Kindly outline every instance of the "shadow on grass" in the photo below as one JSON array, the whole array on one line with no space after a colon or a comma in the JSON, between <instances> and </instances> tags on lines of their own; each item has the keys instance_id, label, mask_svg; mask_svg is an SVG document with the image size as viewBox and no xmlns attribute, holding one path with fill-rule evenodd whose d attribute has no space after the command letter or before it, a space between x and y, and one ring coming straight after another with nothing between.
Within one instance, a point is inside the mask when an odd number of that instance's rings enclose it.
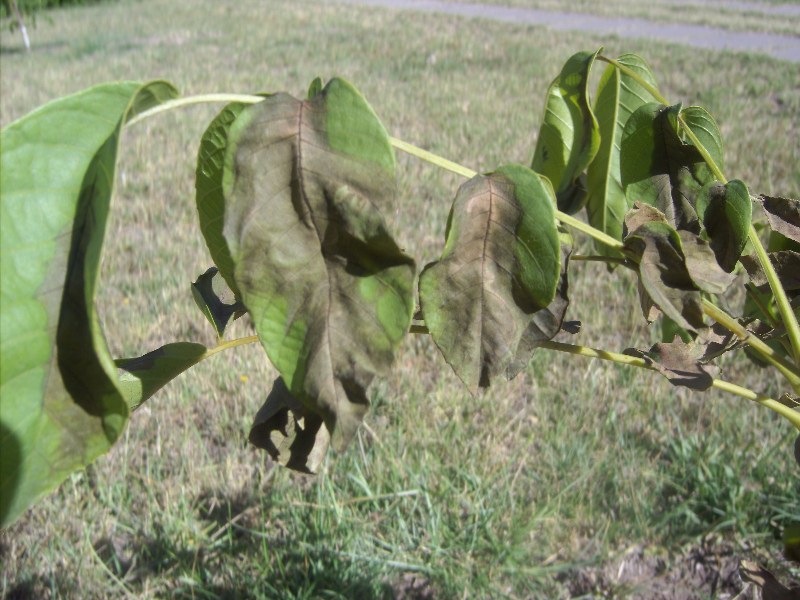
<instances>
[{"instance_id":1,"label":"shadow on grass","mask_svg":"<svg viewBox=\"0 0 800 600\"><path fill-rule=\"evenodd\" d=\"M102 539L94 545L105 566L135 592L147 588L151 590L168 589L170 597L257 598L301 598L320 597L337 598L427 600L433 597L429 581L421 577L410 578L394 571L369 557L359 557L347 550L356 542L350 526L335 526L333 520L311 507L281 505L280 491L264 497L253 492L228 494L212 489L198 496L194 504L197 518L191 528L205 532L194 539L188 532L170 533L158 529L146 537L132 536L128 539Z\"/></svg>"}]
</instances>

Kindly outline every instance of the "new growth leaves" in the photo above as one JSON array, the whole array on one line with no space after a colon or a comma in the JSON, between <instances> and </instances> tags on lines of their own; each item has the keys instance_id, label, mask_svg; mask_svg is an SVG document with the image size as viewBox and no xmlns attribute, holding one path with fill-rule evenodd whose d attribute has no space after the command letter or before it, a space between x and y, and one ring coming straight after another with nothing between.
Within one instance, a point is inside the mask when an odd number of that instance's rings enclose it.
<instances>
[{"instance_id":1,"label":"new growth leaves","mask_svg":"<svg viewBox=\"0 0 800 600\"><path fill-rule=\"evenodd\" d=\"M596 155L600 146L600 134L597 121L590 105L588 89L590 70L600 50L594 53L580 52L570 57L548 90L544 116L539 131L531 168L549 179L555 189L558 209L567 213L575 213L583 207L586 201L586 192L584 172Z\"/></svg>"}]
</instances>

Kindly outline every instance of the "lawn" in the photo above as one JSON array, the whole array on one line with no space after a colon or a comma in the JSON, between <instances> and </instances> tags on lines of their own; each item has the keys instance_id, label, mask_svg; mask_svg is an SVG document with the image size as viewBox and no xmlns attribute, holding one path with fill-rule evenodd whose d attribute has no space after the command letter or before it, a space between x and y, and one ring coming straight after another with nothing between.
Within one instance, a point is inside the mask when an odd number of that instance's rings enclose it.
<instances>
[{"instance_id":1,"label":"lawn","mask_svg":"<svg viewBox=\"0 0 800 600\"><path fill-rule=\"evenodd\" d=\"M212 358L172 383L134 414L122 441L90 468L75 475L0 536L0 591L4 597L400 598L733 597L737 557L756 558L785 579L800 572L780 557L782 527L800 520L800 478L792 454L793 433L787 423L754 403L716 392L690 393L650 373L539 350L524 374L475 398L467 393L424 335L405 340L392 375L373 385L367 422L347 452L329 457L321 475L308 478L275 466L246 440L249 427L275 376L260 349L250 345ZM129 0L49 13L32 31L33 53L25 54L18 36L4 31L0 40L0 121L4 125L49 100L107 80L165 78L184 93L287 91L300 97L314 77L345 76L363 92L391 134L481 171L511 162L529 163L549 83L572 52L605 46L608 56L637 51L651 63L663 93L675 102L702 103L716 116L726 142L726 173L748 182L753 193L800 197L800 100L796 65L763 57L689 49L654 42L552 32L542 28L298 0L181 3L164 0ZM194 168L199 137L220 106L198 106L154 117L127 130L123 139L115 203L107 237L98 304L113 356L136 356L175 339L214 344L214 334L195 308L188 285L211 264L194 211ZM657 335L644 328L631 275L586 262L573 265L570 316L584 323L574 342L612 350L648 346ZM395 217L403 246L422 266L440 254L447 214L460 178L398 153L400 203ZM738 357L725 361L725 377L772 395L780 393L775 379ZM250 335L252 327L241 318L230 336Z\"/></svg>"},{"instance_id":2,"label":"lawn","mask_svg":"<svg viewBox=\"0 0 800 600\"><path fill-rule=\"evenodd\" d=\"M449 2L507 6L603 16L613 18L635 18L667 23L676 23L708 26L735 31L750 32L754 31L795 36L797 31L796 22L800 12L797 3L766 0L737 1L733 0L655 0L645 3L634 0L608 0L601 2L590 0L572 0L568 2L556 0L443 0Z\"/></svg>"}]
</instances>

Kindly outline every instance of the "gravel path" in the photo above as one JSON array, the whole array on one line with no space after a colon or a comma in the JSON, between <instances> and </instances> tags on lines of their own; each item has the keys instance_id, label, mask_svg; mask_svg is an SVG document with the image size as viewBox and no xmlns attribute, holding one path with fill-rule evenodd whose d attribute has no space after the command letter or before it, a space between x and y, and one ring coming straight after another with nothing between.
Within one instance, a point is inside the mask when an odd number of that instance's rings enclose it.
<instances>
[{"instance_id":1,"label":"gravel path","mask_svg":"<svg viewBox=\"0 0 800 600\"><path fill-rule=\"evenodd\" d=\"M657 22L641 19L620 17L616 18L579 13L557 12L537 9L432 0L335 0L340 3L364 5L483 18L506 22L543 25L555 30L592 32L604 35L617 35L624 38L642 38L655 39L702 48L763 53L782 60L800 62L800 37L765 33L733 31L713 27L698 25ZM800 7L786 6L756 5L744 2L719 2L720 6L741 6L756 7L762 12L771 12L771 8L785 11L789 20L799 14Z\"/></svg>"}]
</instances>

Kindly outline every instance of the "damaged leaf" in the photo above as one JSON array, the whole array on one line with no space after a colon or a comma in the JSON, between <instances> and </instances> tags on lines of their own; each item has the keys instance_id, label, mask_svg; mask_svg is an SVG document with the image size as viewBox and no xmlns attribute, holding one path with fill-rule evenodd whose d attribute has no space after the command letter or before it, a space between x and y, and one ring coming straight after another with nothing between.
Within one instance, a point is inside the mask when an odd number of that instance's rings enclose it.
<instances>
[{"instance_id":1,"label":"damaged leaf","mask_svg":"<svg viewBox=\"0 0 800 600\"><path fill-rule=\"evenodd\" d=\"M478 175L461 186L454 201L448 221L445 249L440 260L427 266L419 279L420 301L426 324L434 341L450 365L473 394L480 387L488 387L495 376L506 371L516 354L518 345L537 312L549 306L555 296L560 274L559 241L555 218L553 197L538 175L525 167L510 164L488 175Z\"/></svg>"},{"instance_id":2,"label":"damaged leaf","mask_svg":"<svg viewBox=\"0 0 800 600\"><path fill-rule=\"evenodd\" d=\"M216 267L211 267L194 282L191 287L194 301L214 329L218 338L222 338L227 324L232 318L236 319L245 314L246 310L243 304L237 298Z\"/></svg>"},{"instance_id":3,"label":"damaged leaf","mask_svg":"<svg viewBox=\"0 0 800 600\"><path fill-rule=\"evenodd\" d=\"M641 210L646 215L653 215L655 208L643 206L637 206L629 212L631 218L626 218L626 227L637 225L635 229L629 232L624 241L624 250L627 256L639 265L639 282L647 297L642 297L643 312L648 320L653 320L651 302L683 329L695 331L704 326L702 303L700 293L687 269L680 236L669 224L658 219L650 220L642 219Z\"/></svg>"},{"instance_id":4,"label":"damaged leaf","mask_svg":"<svg viewBox=\"0 0 800 600\"><path fill-rule=\"evenodd\" d=\"M713 385L715 368L699 362L704 353L702 345L693 343L687 343L678 338L668 343L660 343L653 345L649 351L645 352L632 348L625 350L626 354L644 359L648 364L667 378L673 385L686 387L698 391L705 391Z\"/></svg>"},{"instance_id":5,"label":"damaged leaf","mask_svg":"<svg viewBox=\"0 0 800 600\"><path fill-rule=\"evenodd\" d=\"M699 195L696 208L710 241L711 248L720 266L727 272L732 272L741 255L747 241L752 218L752 204L746 184L738 180L732 180L725 184L714 182L703 187Z\"/></svg>"},{"instance_id":6,"label":"damaged leaf","mask_svg":"<svg viewBox=\"0 0 800 600\"><path fill-rule=\"evenodd\" d=\"M397 245L382 216L393 209L395 189L395 157L385 129L363 97L348 82L334 78L312 98L304 101L279 93L243 110L230 127L224 166L223 189L225 200L223 233L234 264L234 278L263 346L291 394L326 422L334 449L342 450L352 437L368 408L367 389L374 377L390 368L396 349L408 329L414 307L413 288L415 264Z\"/></svg>"},{"instance_id":7,"label":"damaged leaf","mask_svg":"<svg viewBox=\"0 0 800 600\"><path fill-rule=\"evenodd\" d=\"M800 252L786 250L777 252L772 252L768 254L773 267L784 289L791 299L800 292ZM770 287L766 276L757 257L751 255L742 257L742 263L747 271L753 285L763 293L770 293Z\"/></svg>"},{"instance_id":8,"label":"damaged leaf","mask_svg":"<svg viewBox=\"0 0 800 600\"><path fill-rule=\"evenodd\" d=\"M330 441L330 435L321 417L308 409L290 393L282 379L277 378L264 404L257 413L250 431L249 440L257 447L266 450L272 459L279 464L294 470L311 474L317 473L326 455Z\"/></svg>"},{"instance_id":9,"label":"damaged leaf","mask_svg":"<svg viewBox=\"0 0 800 600\"><path fill-rule=\"evenodd\" d=\"M800 243L800 200L786 198L765 196L763 194L758 197L758 201L765 211L769 224L772 230L779 233L795 242Z\"/></svg>"}]
</instances>

